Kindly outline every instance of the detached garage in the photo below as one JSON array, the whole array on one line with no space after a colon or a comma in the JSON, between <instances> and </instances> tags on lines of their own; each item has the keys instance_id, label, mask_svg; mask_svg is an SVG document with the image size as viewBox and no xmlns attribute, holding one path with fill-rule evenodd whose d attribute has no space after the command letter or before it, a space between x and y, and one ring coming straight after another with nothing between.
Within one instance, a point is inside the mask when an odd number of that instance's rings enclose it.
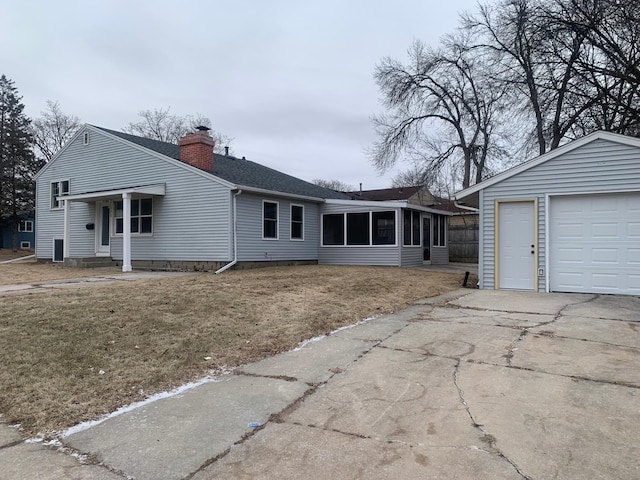
<instances>
[{"instance_id":1,"label":"detached garage","mask_svg":"<svg viewBox=\"0 0 640 480\"><path fill-rule=\"evenodd\" d=\"M595 132L456 194L457 202L480 208L479 273L479 288L640 295L640 139L603 132Z\"/></svg>"}]
</instances>

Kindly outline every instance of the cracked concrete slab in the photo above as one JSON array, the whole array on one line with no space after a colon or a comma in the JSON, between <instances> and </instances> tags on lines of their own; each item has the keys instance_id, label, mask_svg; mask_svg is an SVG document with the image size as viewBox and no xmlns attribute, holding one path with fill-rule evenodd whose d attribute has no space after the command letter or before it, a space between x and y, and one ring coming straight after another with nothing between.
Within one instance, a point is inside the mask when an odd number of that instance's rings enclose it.
<instances>
[{"instance_id":1,"label":"cracked concrete slab","mask_svg":"<svg viewBox=\"0 0 640 480\"><path fill-rule=\"evenodd\" d=\"M51 480L123 480L122 476L113 473L101 466L84 464L77 459L49 447L39 444L23 444L0 450L0 480L32 480L36 479Z\"/></svg>"},{"instance_id":2,"label":"cracked concrete slab","mask_svg":"<svg viewBox=\"0 0 640 480\"><path fill-rule=\"evenodd\" d=\"M568 306L562 313L566 315L594 318L611 319L623 320L635 322L640 322L640 297L625 296L601 295L592 301Z\"/></svg>"},{"instance_id":3,"label":"cracked concrete slab","mask_svg":"<svg viewBox=\"0 0 640 480\"><path fill-rule=\"evenodd\" d=\"M179 395L159 400L110 419L89 429L70 435L64 439L65 443L83 453L95 454L99 461L118 471L123 471L139 480L180 479L197 470L210 459L222 454L231 445L253 430L248 424L252 422L265 423L270 417L301 397L309 388L306 384L269 378L230 375L218 382L207 383L186 391Z\"/></svg>"},{"instance_id":4,"label":"cracked concrete slab","mask_svg":"<svg viewBox=\"0 0 640 480\"><path fill-rule=\"evenodd\" d=\"M264 376L276 376L283 375L310 384L323 383L338 371L345 369L362 354L371 349L376 341L353 340L332 335L321 340L308 343L303 347L293 351L287 352L238 368L235 373L246 373Z\"/></svg>"},{"instance_id":5,"label":"cracked concrete slab","mask_svg":"<svg viewBox=\"0 0 640 480\"><path fill-rule=\"evenodd\" d=\"M348 328L342 329L332 334L332 336L370 342L378 342L387 338L407 325L407 320L396 318L392 315L374 319L358 325L352 328Z\"/></svg>"},{"instance_id":6,"label":"cracked concrete slab","mask_svg":"<svg viewBox=\"0 0 640 480\"><path fill-rule=\"evenodd\" d=\"M559 313L566 305L589 301L597 296L589 294L575 294L553 293L544 294L544 299L536 292L501 290L482 290L451 301L448 303L462 307L483 309L504 312L536 313L541 314L549 314L553 315Z\"/></svg>"},{"instance_id":7,"label":"cracked concrete slab","mask_svg":"<svg viewBox=\"0 0 640 480\"><path fill-rule=\"evenodd\" d=\"M481 361L499 364L504 364L514 341L518 339L522 332L518 329L498 326L476 325L472 327L466 324L428 322L412 323L400 332L382 343L381 346L388 348L405 350L424 354L475 361Z\"/></svg>"},{"instance_id":8,"label":"cracked concrete slab","mask_svg":"<svg viewBox=\"0 0 640 480\"><path fill-rule=\"evenodd\" d=\"M552 338L548 336L533 333L526 336L519 346L511 361L512 366L562 375L581 377L604 382L621 383L640 386L640 349L558 337Z\"/></svg>"},{"instance_id":9,"label":"cracked concrete slab","mask_svg":"<svg viewBox=\"0 0 640 480\"><path fill-rule=\"evenodd\" d=\"M335 376L328 384L303 401L297 409L282 419L287 422L316 427L374 439L418 445L437 446L464 445L470 448L482 448L484 444L478 431L473 428L464 407L460 402L453 376L456 360L426 356L422 354L376 348L355 364L347 372Z\"/></svg>"},{"instance_id":10,"label":"cracked concrete slab","mask_svg":"<svg viewBox=\"0 0 640 480\"><path fill-rule=\"evenodd\" d=\"M496 455L483 450L455 446L431 447L375 440L322 429L289 424L273 424L257 434L247 443L233 448L226 457L197 473L192 480L209 480L222 478L281 479L296 479L300 478L353 480L367 478L396 480L413 478L450 479L486 478L511 480L522 479L509 464Z\"/></svg>"},{"instance_id":11,"label":"cracked concrete slab","mask_svg":"<svg viewBox=\"0 0 640 480\"><path fill-rule=\"evenodd\" d=\"M555 315L545 314L536 314L501 312L498 315L495 311L485 310L443 307L436 307L430 314L424 317L434 321L463 323L475 325L490 325L523 328L530 328L543 323L547 323L551 322L555 319Z\"/></svg>"},{"instance_id":12,"label":"cracked concrete slab","mask_svg":"<svg viewBox=\"0 0 640 480\"><path fill-rule=\"evenodd\" d=\"M552 324L530 329L532 333L541 333L549 335L585 340L635 348L640 348L640 321L631 321L609 320L598 318L593 318L569 316L564 315Z\"/></svg>"},{"instance_id":13,"label":"cracked concrete slab","mask_svg":"<svg viewBox=\"0 0 640 480\"><path fill-rule=\"evenodd\" d=\"M531 372L491 365L461 364L458 380L475 420L489 434L495 438L495 446L514 462L529 478L560 478L566 480L580 480L586 478L640 478L640 466L637 460L640 455L637 426L640 422L640 392L635 388L590 382L536 372Z\"/></svg>"}]
</instances>

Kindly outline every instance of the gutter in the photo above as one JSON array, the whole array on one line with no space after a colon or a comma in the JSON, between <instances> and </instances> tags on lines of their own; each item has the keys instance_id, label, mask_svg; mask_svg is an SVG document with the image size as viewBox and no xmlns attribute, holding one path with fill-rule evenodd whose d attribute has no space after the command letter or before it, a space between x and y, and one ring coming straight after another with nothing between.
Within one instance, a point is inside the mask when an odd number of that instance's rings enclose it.
<instances>
[{"instance_id":1,"label":"gutter","mask_svg":"<svg viewBox=\"0 0 640 480\"><path fill-rule=\"evenodd\" d=\"M457 200L454 199L454 206L461 209L467 210L472 212L479 213L479 208L471 207L459 204L458 204Z\"/></svg>"},{"instance_id":2,"label":"gutter","mask_svg":"<svg viewBox=\"0 0 640 480\"><path fill-rule=\"evenodd\" d=\"M233 202L233 225L234 247L234 259L229 263L219 269L214 273L217 274L222 273L236 264L238 260L237 259L237 207L236 209L237 204L236 200L238 196L242 193L241 189L234 193Z\"/></svg>"}]
</instances>

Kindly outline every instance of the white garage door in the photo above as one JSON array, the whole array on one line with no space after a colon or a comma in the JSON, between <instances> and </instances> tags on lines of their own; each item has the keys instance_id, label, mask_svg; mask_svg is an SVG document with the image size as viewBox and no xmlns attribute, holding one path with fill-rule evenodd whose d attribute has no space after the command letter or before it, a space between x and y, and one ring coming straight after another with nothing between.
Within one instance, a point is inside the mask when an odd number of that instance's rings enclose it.
<instances>
[{"instance_id":1,"label":"white garage door","mask_svg":"<svg viewBox=\"0 0 640 480\"><path fill-rule=\"evenodd\" d=\"M640 192L635 193L584 195L576 195L550 198L550 228L549 274L551 291L640 295Z\"/></svg>"}]
</instances>

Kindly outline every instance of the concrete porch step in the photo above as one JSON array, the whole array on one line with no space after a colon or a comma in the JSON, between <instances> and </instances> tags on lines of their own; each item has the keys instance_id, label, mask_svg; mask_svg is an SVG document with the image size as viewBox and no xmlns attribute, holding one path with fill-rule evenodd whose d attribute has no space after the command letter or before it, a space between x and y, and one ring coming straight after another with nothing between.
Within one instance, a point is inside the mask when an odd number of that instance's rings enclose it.
<instances>
[{"instance_id":1,"label":"concrete porch step","mask_svg":"<svg viewBox=\"0 0 640 480\"><path fill-rule=\"evenodd\" d=\"M118 262L114 260L110 257L81 257L79 258L69 258L65 259L65 265L67 266L83 268L116 267L118 266Z\"/></svg>"}]
</instances>

